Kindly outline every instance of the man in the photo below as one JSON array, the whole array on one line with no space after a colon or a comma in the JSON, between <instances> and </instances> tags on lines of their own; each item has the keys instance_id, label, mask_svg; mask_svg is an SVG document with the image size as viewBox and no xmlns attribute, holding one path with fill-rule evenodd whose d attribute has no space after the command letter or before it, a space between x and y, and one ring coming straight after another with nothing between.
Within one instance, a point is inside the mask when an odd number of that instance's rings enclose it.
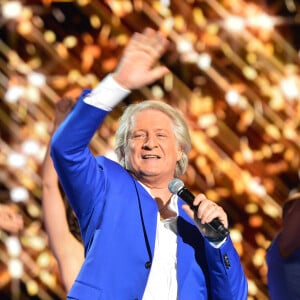
<instances>
[{"instance_id":1,"label":"man","mask_svg":"<svg viewBox=\"0 0 300 300\"><path fill-rule=\"evenodd\" d=\"M186 170L191 144L187 126L181 114L175 109L161 101L145 101L128 107L122 116L116 135L116 143L115 150L120 164L101 156L95 158L87 147L95 132L112 108L128 95L130 91L151 83L168 73L168 68L156 65L157 61L167 48L168 42L164 36L150 28L141 33L134 33L115 72L109 75L93 90L84 92L71 113L53 136L52 145L52 157L60 179L79 221L85 248L86 257L79 274L68 295L68 299L156 299L186 299L191 300L198 299L247 299L247 282L240 261L229 236L218 240L206 235L202 230L202 225L218 218L224 227L228 227L227 215L222 208L209 200L203 194L196 196L193 204L199 208L195 212L176 195L172 195L168 187L171 180L180 177Z\"/></svg>"}]
</instances>

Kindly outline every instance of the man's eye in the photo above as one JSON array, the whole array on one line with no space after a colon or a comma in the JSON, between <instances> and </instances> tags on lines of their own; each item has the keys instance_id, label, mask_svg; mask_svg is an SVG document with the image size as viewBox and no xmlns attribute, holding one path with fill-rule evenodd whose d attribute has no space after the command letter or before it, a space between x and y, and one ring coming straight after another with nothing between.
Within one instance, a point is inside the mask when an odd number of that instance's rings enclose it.
<instances>
[{"instance_id":1,"label":"man's eye","mask_svg":"<svg viewBox=\"0 0 300 300\"><path fill-rule=\"evenodd\" d=\"M133 137L135 139L144 139L146 135L144 134L134 134Z\"/></svg>"}]
</instances>

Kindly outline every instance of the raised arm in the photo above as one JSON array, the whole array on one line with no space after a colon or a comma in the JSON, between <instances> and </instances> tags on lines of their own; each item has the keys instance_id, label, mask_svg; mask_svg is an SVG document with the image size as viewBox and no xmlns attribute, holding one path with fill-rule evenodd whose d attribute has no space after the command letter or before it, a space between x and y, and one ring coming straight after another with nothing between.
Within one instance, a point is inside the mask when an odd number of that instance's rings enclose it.
<instances>
[{"instance_id":1,"label":"raised arm","mask_svg":"<svg viewBox=\"0 0 300 300\"><path fill-rule=\"evenodd\" d=\"M42 173L43 182L42 183L42 199L43 219L48 236L51 249L58 263L64 285L66 290L69 290L79 271L84 258L84 252L82 243L78 241L70 231L68 224L65 204L59 186L58 177L54 168L52 160L50 156L49 145L44 159ZM53 133L71 109L74 103L69 99L61 99L56 105L55 119Z\"/></svg>"},{"instance_id":2,"label":"raised arm","mask_svg":"<svg viewBox=\"0 0 300 300\"><path fill-rule=\"evenodd\" d=\"M152 29L147 29L142 33L134 33L125 49L120 62L115 72L111 76L107 76L91 91L84 91L78 100L76 106L68 118L53 136L52 143L51 153L54 164L61 182L77 215L80 220L82 215L86 215L90 213L95 205L103 205L100 203L94 203L95 195L101 193L101 173L96 160L88 148L89 143L96 131L102 123L111 109L120 102L128 95L131 90L139 88L160 78L169 71L166 67L157 65L158 59L166 50L168 43L166 38L160 33ZM88 232L88 236L82 236L87 243L90 237ZM88 186L88 189L83 189L82 186ZM81 225L85 228L86 224Z\"/></svg>"}]
</instances>

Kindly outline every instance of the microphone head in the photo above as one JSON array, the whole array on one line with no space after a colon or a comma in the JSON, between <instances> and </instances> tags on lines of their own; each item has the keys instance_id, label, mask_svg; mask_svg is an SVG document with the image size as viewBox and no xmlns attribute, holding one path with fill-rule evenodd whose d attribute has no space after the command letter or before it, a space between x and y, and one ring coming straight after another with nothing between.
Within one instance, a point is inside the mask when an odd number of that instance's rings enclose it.
<instances>
[{"instance_id":1,"label":"microphone head","mask_svg":"<svg viewBox=\"0 0 300 300\"><path fill-rule=\"evenodd\" d=\"M168 183L168 188L171 193L176 194L184 187L184 185L183 181L177 178L176 178L172 180L171 180L169 184Z\"/></svg>"}]
</instances>

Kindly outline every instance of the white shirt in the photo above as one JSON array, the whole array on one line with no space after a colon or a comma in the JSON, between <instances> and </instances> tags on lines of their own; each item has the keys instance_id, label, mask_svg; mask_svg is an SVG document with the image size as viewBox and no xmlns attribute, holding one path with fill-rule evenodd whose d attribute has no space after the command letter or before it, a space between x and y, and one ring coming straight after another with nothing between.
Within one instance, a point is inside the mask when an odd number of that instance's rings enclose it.
<instances>
[{"instance_id":1,"label":"white shirt","mask_svg":"<svg viewBox=\"0 0 300 300\"><path fill-rule=\"evenodd\" d=\"M155 244L154 254L150 273L144 293L143 300L177 300L177 217L178 213L177 200L177 195L173 195L168 206L168 209L176 213L176 216L164 220L160 220L160 214L157 215L157 224ZM143 185L148 192L150 193L149 189Z\"/></svg>"}]
</instances>

